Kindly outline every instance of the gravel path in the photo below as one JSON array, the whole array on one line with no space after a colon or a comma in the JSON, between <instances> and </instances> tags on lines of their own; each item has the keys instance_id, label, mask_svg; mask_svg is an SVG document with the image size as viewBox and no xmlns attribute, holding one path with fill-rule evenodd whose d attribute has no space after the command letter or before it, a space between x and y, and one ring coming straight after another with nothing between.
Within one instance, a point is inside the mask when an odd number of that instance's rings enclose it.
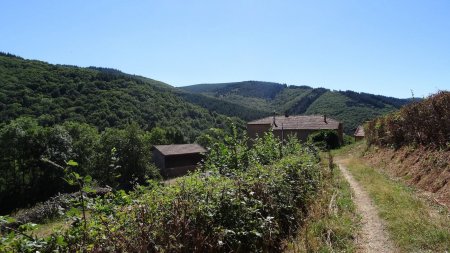
<instances>
[{"instance_id":1,"label":"gravel path","mask_svg":"<svg viewBox=\"0 0 450 253\"><path fill-rule=\"evenodd\" d=\"M377 210L373 204L368 194L353 177L345 166L339 163L339 168L346 179L349 183L354 193L354 201L356 205L358 213L362 216L362 231L360 237L358 240L358 245L362 252L374 252L379 253L392 252L396 252L394 245L390 240L387 232L383 224L383 221L379 218Z\"/></svg>"}]
</instances>

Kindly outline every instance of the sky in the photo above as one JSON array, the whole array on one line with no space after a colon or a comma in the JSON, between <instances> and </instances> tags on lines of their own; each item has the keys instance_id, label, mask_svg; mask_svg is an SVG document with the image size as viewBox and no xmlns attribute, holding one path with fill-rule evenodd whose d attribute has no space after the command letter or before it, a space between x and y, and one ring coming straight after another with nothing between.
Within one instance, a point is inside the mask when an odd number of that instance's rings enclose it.
<instances>
[{"instance_id":1,"label":"sky","mask_svg":"<svg viewBox=\"0 0 450 253\"><path fill-rule=\"evenodd\" d=\"M57 64L66 64L84 67L93 66L115 68L127 73L140 75L162 81L174 86L251 80L270 81L295 85L305 85L328 88L334 90L351 90L404 98L413 96L424 97L441 90L450 90L450 0L401 1L381 0L372 1L354 0L325 1L275 0L177 0L144 1L136 0L89 0L46 1L0 0L0 51L7 52L29 59L35 59Z\"/></svg>"}]
</instances>

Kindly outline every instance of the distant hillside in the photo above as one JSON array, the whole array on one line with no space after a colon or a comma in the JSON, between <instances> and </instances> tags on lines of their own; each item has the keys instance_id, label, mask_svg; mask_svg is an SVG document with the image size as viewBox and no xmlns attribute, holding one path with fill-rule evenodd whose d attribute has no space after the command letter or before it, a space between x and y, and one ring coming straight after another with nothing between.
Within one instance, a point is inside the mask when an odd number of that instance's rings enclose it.
<instances>
[{"instance_id":1,"label":"distant hillside","mask_svg":"<svg viewBox=\"0 0 450 253\"><path fill-rule=\"evenodd\" d=\"M257 119L269 115L269 113L265 111L254 108L249 107L241 104L232 102L201 94L197 93L184 92L180 92L175 94L177 94L185 100L191 103L207 109L210 111L229 116L236 117L246 121Z\"/></svg>"},{"instance_id":2,"label":"distant hillside","mask_svg":"<svg viewBox=\"0 0 450 253\"><path fill-rule=\"evenodd\" d=\"M241 106L217 99L194 94L188 94L162 82L143 77L123 73L118 70L94 67L84 68L62 65L54 65L34 60L27 60L10 54L0 53L0 124L8 122L18 117L27 115L36 117L41 125L52 125L66 121L75 121L94 125L101 130L110 127L122 127L133 121L138 123L143 129L150 129L157 126L183 134L187 141L193 141L202 131L211 127L224 127L228 126L227 117L216 112L225 112L228 104L231 111L227 115L249 119L243 114L259 116L257 112L240 108ZM234 117L234 121L243 126L243 122Z\"/></svg>"},{"instance_id":3,"label":"distant hillside","mask_svg":"<svg viewBox=\"0 0 450 253\"><path fill-rule=\"evenodd\" d=\"M118 70L98 67L81 68L76 66L54 65L40 61L24 59L10 54L0 53L0 125L20 116L28 115L38 118L40 125L52 125L66 121L74 121L96 125L100 130L110 127L122 127L135 120L143 129L150 129L157 126L181 133L188 140L193 141L203 130L213 127L226 127L226 116L232 117L241 126L247 121L271 115L275 111L281 114L287 112L291 114L327 114L344 122L346 133L351 133L361 122L394 110L410 101L406 100L349 91L339 92L321 88L313 88L306 86L291 86L270 82L251 81L231 83L194 85L178 89L162 82L147 78L124 73Z\"/></svg>"},{"instance_id":4,"label":"distant hillside","mask_svg":"<svg viewBox=\"0 0 450 253\"><path fill-rule=\"evenodd\" d=\"M203 95L240 105L248 109L258 110L262 114L271 115L274 111L280 114L326 114L343 122L346 133L351 134L358 125L372 118L394 111L402 106L412 101L408 99L403 99L350 91L333 91L323 88L312 88L308 86L289 86L282 84L270 82L250 81L243 82L212 84L203 84L181 87L180 89L189 92Z\"/></svg>"}]
</instances>

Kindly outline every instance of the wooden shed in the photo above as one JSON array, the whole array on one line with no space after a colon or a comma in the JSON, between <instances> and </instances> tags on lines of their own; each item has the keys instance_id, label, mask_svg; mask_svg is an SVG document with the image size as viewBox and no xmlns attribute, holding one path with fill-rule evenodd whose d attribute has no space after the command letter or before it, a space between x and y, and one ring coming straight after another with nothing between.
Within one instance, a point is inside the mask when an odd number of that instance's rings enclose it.
<instances>
[{"instance_id":1,"label":"wooden shed","mask_svg":"<svg viewBox=\"0 0 450 253\"><path fill-rule=\"evenodd\" d=\"M153 146L153 159L156 165L156 166L160 168L160 172L163 177L168 178L176 177L184 175L189 171L195 170L196 166L203 158L206 151L204 148L197 144L175 144L173 145L157 145Z\"/></svg>"},{"instance_id":2,"label":"wooden shed","mask_svg":"<svg viewBox=\"0 0 450 253\"><path fill-rule=\"evenodd\" d=\"M307 141L308 135L314 132L322 130L333 130L337 132L340 142L343 143L343 125L339 121L329 118L325 115L296 115L290 116L286 115L284 116L273 116L253 121L247 123L247 130L249 138L254 138L257 136L262 136L266 131L273 130L274 135L280 138L286 137L291 134L295 134L300 141Z\"/></svg>"},{"instance_id":3,"label":"wooden shed","mask_svg":"<svg viewBox=\"0 0 450 253\"><path fill-rule=\"evenodd\" d=\"M355 141L358 141L364 139L365 135L364 131L364 127L360 125L361 126L358 126L354 134Z\"/></svg>"}]
</instances>

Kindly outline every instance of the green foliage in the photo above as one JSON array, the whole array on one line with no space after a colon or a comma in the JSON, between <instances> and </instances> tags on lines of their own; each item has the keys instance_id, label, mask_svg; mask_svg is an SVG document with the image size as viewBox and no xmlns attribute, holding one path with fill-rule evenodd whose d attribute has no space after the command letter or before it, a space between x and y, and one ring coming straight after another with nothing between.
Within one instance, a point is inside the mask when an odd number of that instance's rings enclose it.
<instances>
[{"instance_id":1,"label":"green foliage","mask_svg":"<svg viewBox=\"0 0 450 253\"><path fill-rule=\"evenodd\" d=\"M59 192L67 192L75 190L75 187L66 185L61 179L64 175L64 170L57 164L65 164L68 160L73 166L77 160L77 165L72 168L74 172L81 176L91 175L99 184L129 189L136 183L143 183L150 178L155 179L160 177L158 170L152 163L151 145L171 141L172 134L158 128L148 132L142 131L136 123L132 123L122 130L109 128L100 134L96 128L84 123L66 122L62 125L48 126L40 126L36 119L24 117L12 121L0 128L0 182L0 202L2 206L1 212L5 213L15 208L22 207L45 200Z\"/></svg>"},{"instance_id":2,"label":"green foliage","mask_svg":"<svg viewBox=\"0 0 450 253\"><path fill-rule=\"evenodd\" d=\"M92 185L92 177L89 175L84 176L80 176L79 174L72 170L73 167L77 167L78 163L72 160L71 160L66 163L67 167L64 169L65 173L64 179L69 185L73 186L77 186L79 189L79 201L78 203L81 207L82 212L83 228L83 244L87 238L87 222L86 211L87 207L85 199L86 198L85 194L89 193L94 192Z\"/></svg>"},{"instance_id":3,"label":"green foliage","mask_svg":"<svg viewBox=\"0 0 450 253\"><path fill-rule=\"evenodd\" d=\"M51 126L68 121L91 124L101 130L108 128L124 128L131 122L136 122L143 130L150 130L156 126L170 131L173 136L178 138L178 142L193 141L202 131L212 127L225 128L226 117L217 113L221 110L225 110L226 106L222 105L216 106L215 110L208 110L187 101L179 91L166 84L150 79L123 73L117 70L101 68L82 68L71 66L52 65L45 62L26 60L8 55L0 55L0 123L7 123L21 116L32 116L38 119L39 126ZM234 115L232 111L240 111L235 106L226 111L232 116L244 116ZM236 124L243 126L243 122L237 118L233 118Z\"/></svg>"},{"instance_id":4,"label":"green foliage","mask_svg":"<svg viewBox=\"0 0 450 253\"><path fill-rule=\"evenodd\" d=\"M218 143L224 140L226 134L224 130L216 128L211 128L206 131L205 131L198 137L197 138L195 142L206 148L209 148L213 147L215 143Z\"/></svg>"},{"instance_id":5,"label":"green foliage","mask_svg":"<svg viewBox=\"0 0 450 253\"><path fill-rule=\"evenodd\" d=\"M414 103L403 108L399 112L390 114L386 116L375 119L367 123L365 127L365 133L368 145L372 145L389 146L397 148L407 145L422 145L434 148L440 148L447 149L450 145L450 92L443 91L429 97L423 101Z\"/></svg>"},{"instance_id":6,"label":"green foliage","mask_svg":"<svg viewBox=\"0 0 450 253\"><path fill-rule=\"evenodd\" d=\"M43 249L47 250L58 249L71 252L89 250L95 251L160 252L187 252L235 251L244 252L267 251L282 251L283 240L294 233L306 215L307 207L317 193L320 185L321 175L316 156L306 149L300 149L296 154L265 166L255 163L243 170L236 170L233 175L224 175L211 167L209 176L198 172L179 179L177 183L167 186L153 182L146 187L139 187L129 194L122 191L95 200L90 209L90 217L85 230L82 222L74 223L70 229L64 233L56 233L45 239L47 243ZM15 249L20 246L7 242L4 247ZM20 244L30 250L36 250L34 246Z\"/></svg>"},{"instance_id":7,"label":"green foliage","mask_svg":"<svg viewBox=\"0 0 450 253\"><path fill-rule=\"evenodd\" d=\"M325 150L335 149L340 147L341 146L340 142L339 137L336 131L330 130L320 130L322 131L315 132L309 135L307 140L315 144L321 148Z\"/></svg>"},{"instance_id":8,"label":"green foliage","mask_svg":"<svg viewBox=\"0 0 450 253\"><path fill-rule=\"evenodd\" d=\"M273 131L268 131L260 138L256 138L253 145L253 150L252 154L254 159L259 163L264 164L268 164L275 160L276 160L282 157L282 147L281 142L278 138L274 136Z\"/></svg>"},{"instance_id":9,"label":"green foliage","mask_svg":"<svg viewBox=\"0 0 450 253\"><path fill-rule=\"evenodd\" d=\"M253 164L259 164L266 165L278 160L285 156L298 153L302 148L295 136L288 136L286 143L284 144L277 138L274 135L272 131L268 131L261 137L253 140L252 146L247 145L251 142L246 135L242 136L238 135L236 127L233 124L232 129L232 136L225 135L222 141L216 142L212 145L209 146L209 153L202 166L202 170L218 170L219 173L223 175L232 175L239 171L246 171ZM216 135L218 133L223 134L215 130Z\"/></svg>"},{"instance_id":10,"label":"green foliage","mask_svg":"<svg viewBox=\"0 0 450 253\"><path fill-rule=\"evenodd\" d=\"M355 143L355 139L354 136L349 136L351 135L344 134L343 137L343 146L350 145L354 143Z\"/></svg>"},{"instance_id":11,"label":"green foliage","mask_svg":"<svg viewBox=\"0 0 450 253\"><path fill-rule=\"evenodd\" d=\"M400 108L387 104L382 107L376 107L372 105L370 101L364 102L364 99L355 100L355 96L351 97L346 96L345 93L328 91L315 100L311 105L306 112L306 114L325 114L343 122L344 130L346 134L352 135L357 127L366 121L374 118L394 111ZM409 100L405 100L390 98L393 100L404 104L410 101Z\"/></svg>"},{"instance_id":12,"label":"green foliage","mask_svg":"<svg viewBox=\"0 0 450 253\"><path fill-rule=\"evenodd\" d=\"M59 190L65 190L64 183L60 180L63 175L63 171L54 168L43 162L43 158L62 164L72 155L72 151L71 144L72 140L69 134L61 127L50 128L39 126L36 121L30 118L20 118L4 126L0 130L0 177L4 183L0 187L0 203L2 203L2 212L6 212L9 208L22 205L31 202L42 201L54 194Z\"/></svg>"},{"instance_id":13,"label":"green foliage","mask_svg":"<svg viewBox=\"0 0 450 253\"><path fill-rule=\"evenodd\" d=\"M325 93L329 90L322 88L316 88L318 89L313 89L310 91L299 100L290 108L287 111L287 113L292 114L301 114L305 113L314 102Z\"/></svg>"},{"instance_id":14,"label":"green foliage","mask_svg":"<svg viewBox=\"0 0 450 253\"><path fill-rule=\"evenodd\" d=\"M287 252L354 252L357 250L355 236L359 232L360 228L359 219L355 205L353 201L354 196L350 186L338 169L324 169L322 179L322 187L319 194L309 208L310 209L304 225L297 236L288 246ZM329 153L328 160L324 155L322 158L322 168L331 167L325 162L333 159Z\"/></svg>"},{"instance_id":15,"label":"green foliage","mask_svg":"<svg viewBox=\"0 0 450 253\"><path fill-rule=\"evenodd\" d=\"M159 145L170 144L170 140L171 142L169 135L165 129L158 127L154 127L156 128L151 129L151 131L145 136L146 142L151 143L155 145Z\"/></svg>"},{"instance_id":16,"label":"green foliage","mask_svg":"<svg viewBox=\"0 0 450 253\"><path fill-rule=\"evenodd\" d=\"M219 99L216 97L206 96L202 94L198 94L187 92L179 92L180 96L190 103L197 105L203 108L207 108L209 111L213 111L225 115L235 117L245 120L252 120L263 117L267 116L267 112L257 109L250 107L242 106L241 104L230 101Z\"/></svg>"},{"instance_id":17,"label":"green foliage","mask_svg":"<svg viewBox=\"0 0 450 253\"><path fill-rule=\"evenodd\" d=\"M45 240L41 240L32 237L29 233L37 228L37 224L32 223L28 223L21 225L16 228L10 227L9 224L15 220L8 216L0 216L0 232L4 231L0 240L0 252L35 252L35 250L42 248L45 244Z\"/></svg>"},{"instance_id":18,"label":"green foliage","mask_svg":"<svg viewBox=\"0 0 450 253\"><path fill-rule=\"evenodd\" d=\"M217 142L210 146L208 155L204 162L203 169L217 170L220 174L224 175L241 171L246 170L249 164L249 148L247 144L247 136L239 136L236 126L232 124L232 136L225 135L222 142ZM214 132L218 133L217 131Z\"/></svg>"},{"instance_id":19,"label":"green foliage","mask_svg":"<svg viewBox=\"0 0 450 253\"><path fill-rule=\"evenodd\" d=\"M112 186L118 186L129 189L135 182L144 183L147 177L152 178L159 178L159 173L155 167L151 162L151 140L155 140L152 136L154 132L146 133L140 129L137 124L131 124L123 130L110 128L101 134L100 139L100 151L99 164L93 174L102 184L106 184Z\"/></svg>"}]
</instances>

